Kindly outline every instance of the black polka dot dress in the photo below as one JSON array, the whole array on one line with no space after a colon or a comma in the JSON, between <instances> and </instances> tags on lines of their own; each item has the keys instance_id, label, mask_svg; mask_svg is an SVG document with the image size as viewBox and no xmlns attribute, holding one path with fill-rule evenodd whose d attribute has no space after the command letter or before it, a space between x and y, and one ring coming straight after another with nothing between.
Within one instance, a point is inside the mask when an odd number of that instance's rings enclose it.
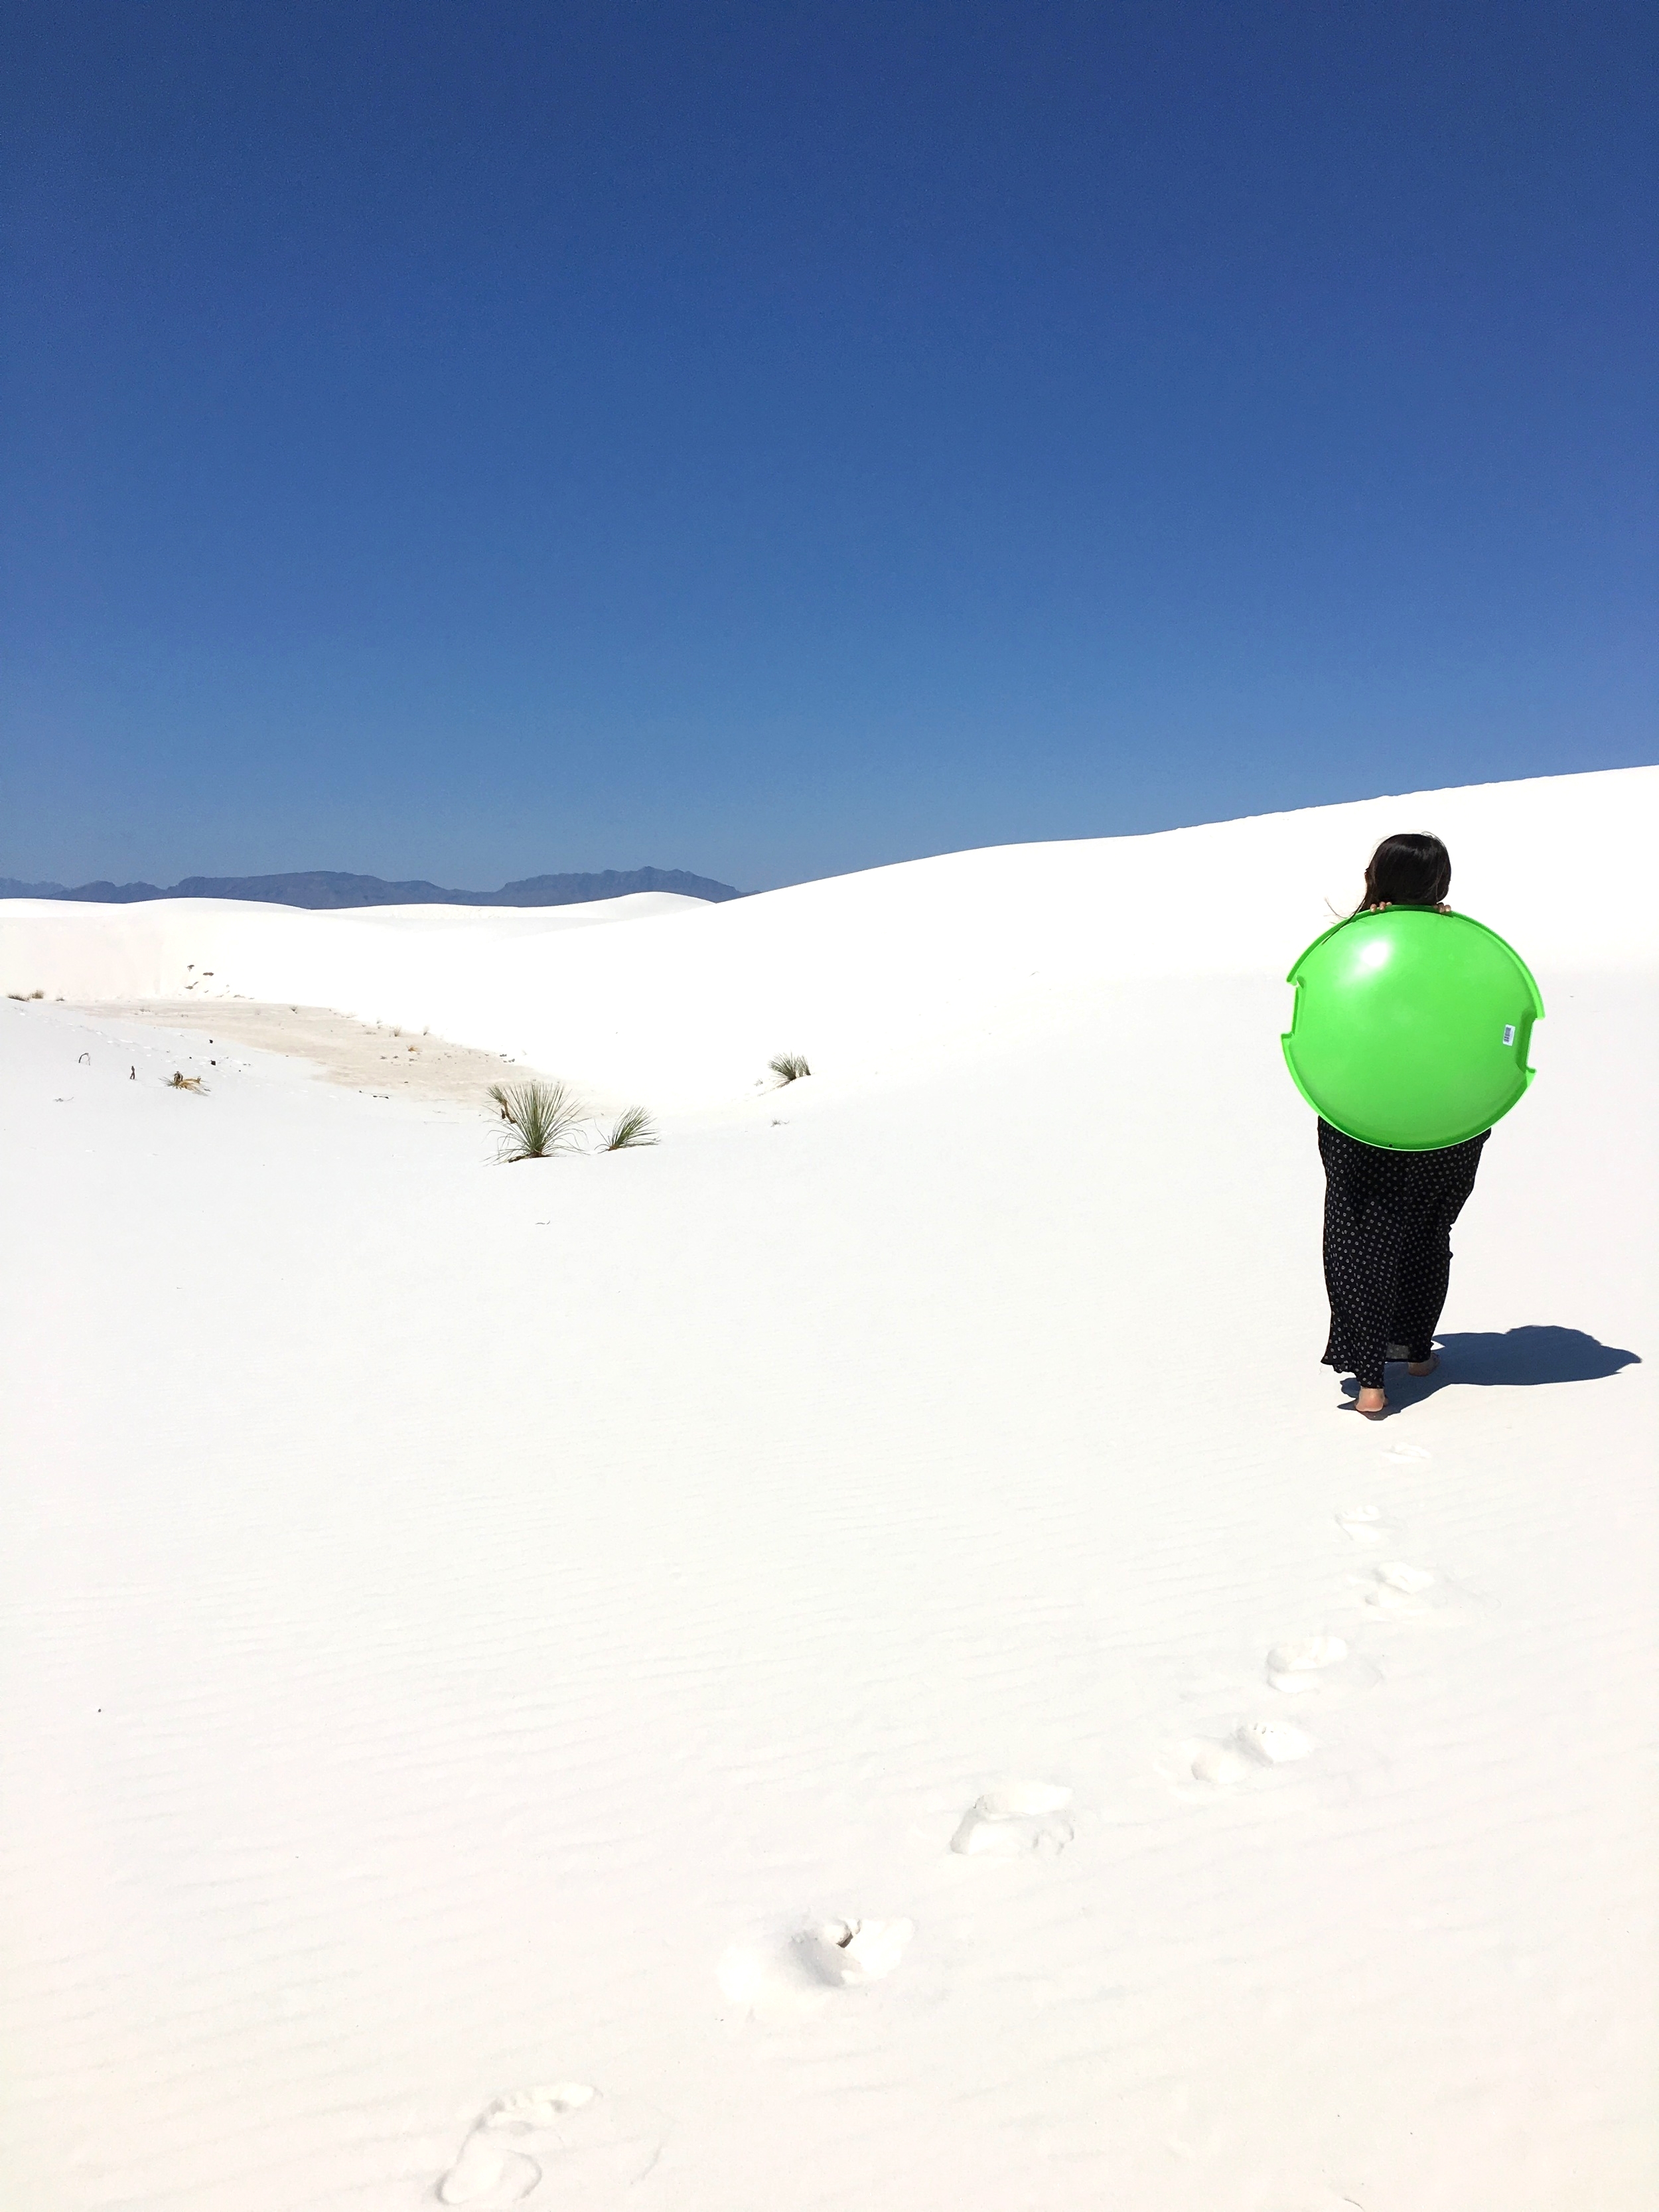
<instances>
[{"instance_id":1,"label":"black polka dot dress","mask_svg":"<svg viewBox=\"0 0 1659 2212\"><path fill-rule=\"evenodd\" d=\"M1473 1189L1486 1133L1457 1146L1425 1152L1401 1152L1371 1146L1348 1137L1320 1119L1317 1138L1327 1175L1323 1255L1332 1322L1323 1364L1355 1376L1361 1388L1382 1388L1386 1358L1428 1358L1447 1291L1451 1255L1449 1231Z\"/></svg>"}]
</instances>

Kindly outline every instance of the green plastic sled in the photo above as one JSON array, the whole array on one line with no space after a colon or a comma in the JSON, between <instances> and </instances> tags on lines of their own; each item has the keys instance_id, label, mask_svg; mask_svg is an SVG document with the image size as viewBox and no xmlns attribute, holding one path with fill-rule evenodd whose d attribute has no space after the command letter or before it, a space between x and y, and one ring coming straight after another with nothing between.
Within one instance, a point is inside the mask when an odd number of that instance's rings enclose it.
<instances>
[{"instance_id":1,"label":"green plastic sled","mask_svg":"<svg viewBox=\"0 0 1659 2212\"><path fill-rule=\"evenodd\" d=\"M1419 907L1396 906L1347 919L1321 936L1300 956L1286 979L1297 988L1291 1027L1281 1040L1289 1072L1305 1100L1332 1126L1368 1146L1405 1151L1431 1151L1462 1142L1489 1128L1520 1100L1534 1077L1527 1060L1533 1023L1545 1013L1536 981L1519 956L1496 933L1468 916Z\"/></svg>"}]
</instances>

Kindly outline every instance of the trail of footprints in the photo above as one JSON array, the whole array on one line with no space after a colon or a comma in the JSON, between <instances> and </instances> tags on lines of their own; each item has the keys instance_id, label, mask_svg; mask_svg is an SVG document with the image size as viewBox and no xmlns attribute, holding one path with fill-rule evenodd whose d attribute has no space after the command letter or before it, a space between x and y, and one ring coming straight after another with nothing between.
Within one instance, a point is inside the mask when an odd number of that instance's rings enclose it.
<instances>
[{"instance_id":1,"label":"trail of footprints","mask_svg":"<svg viewBox=\"0 0 1659 2212\"><path fill-rule=\"evenodd\" d=\"M661 2118L644 2106L611 2102L586 2083L566 2080L499 2097L481 2113L434 2191L439 2204L492 2212L522 2204L599 2212L620 2202L656 2165L666 2131ZM901 1966L915 1924L902 1918L834 1920L780 1931L729 1948L717 1969L720 1990L736 2011L763 2023L804 2018L836 2002L838 1992L884 1980ZM948 1843L956 1856L1006 1860L1058 1856L1075 1838L1070 1789L1049 1783L1013 1780L987 1791L963 1812ZM1243 1719L1228 1737L1190 1747L1190 1775L1202 1783L1229 1789L1310 1757L1318 1749L1315 1736L1296 1721L1275 1716ZM1335 1692L1370 1687L1381 1672L1339 1635L1322 1632L1276 1644L1264 1656L1264 1679L1279 1698L1316 1703ZM1430 1571L1392 1558L1376 1564L1359 1594L1366 1612L1387 1615L1422 1610L1437 1599L1437 1577ZM1391 1548L1400 1525L1373 1504L1340 1511L1336 1524L1356 1547ZM1431 1455L1421 1446L1398 1443L1382 1455L1393 1462L1425 1462Z\"/></svg>"},{"instance_id":2,"label":"trail of footprints","mask_svg":"<svg viewBox=\"0 0 1659 2212\"><path fill-rule=\"evenodd\" d=\"M1259 1777L1272 1768L1309 1757L1317 1747L1314 1736L1299 1725L1276 1717L1246 1719L1224 1741L1203 1742L1191 1748L1189 1771L1200 1782L1231 1787ZM1353 1652L1343 1636L1322 1633L1277 1644L1265 1654L1266 1682L1283 1698L1312 1698L1370 1686L1381 1680L1380 1669ZM1366 1614L1387 1616L1422 1613L1443 1600L1436 1574L1396 1558L1375 1564L1362 1584L1358 1598ZM1336 1524L1356 1547L1391 1547L1401 1526L1375 1504L1348 1507L1336 1515ZM1395 1464L1426 1462L1431 1455L1422 1446L1397 1443L1381 1455Z\"/></svg>"}]
</instances>

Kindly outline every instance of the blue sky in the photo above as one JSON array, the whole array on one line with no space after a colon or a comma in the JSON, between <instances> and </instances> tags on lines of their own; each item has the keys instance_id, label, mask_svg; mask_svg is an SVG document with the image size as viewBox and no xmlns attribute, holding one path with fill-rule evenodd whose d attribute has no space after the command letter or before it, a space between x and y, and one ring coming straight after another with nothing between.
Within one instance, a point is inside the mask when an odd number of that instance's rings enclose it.
<instances>
[{"instance_id":1,"label":"blue sky","mask_svg":"<svg viewBox=\"0 0 1659 2212\"><path fill-rule=\"evenodd\" d=\"M70 880L336 866L482 887L544 869L681 866L753 888L967 845L1135 830L1412 787L1652 761L1656 758L1654 104L1659 18L1637 5L1371 5L726 4L23 0L8 16L0 434L0 873Z\"/></svg>"}]
</instances>

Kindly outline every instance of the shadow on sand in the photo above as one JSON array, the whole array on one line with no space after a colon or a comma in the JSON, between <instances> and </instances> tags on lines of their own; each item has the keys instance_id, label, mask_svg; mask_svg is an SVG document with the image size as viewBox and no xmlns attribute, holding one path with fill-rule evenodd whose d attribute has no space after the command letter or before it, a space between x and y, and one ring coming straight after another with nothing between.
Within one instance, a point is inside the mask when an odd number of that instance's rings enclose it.
<instances>
[{"instance_id":1,"label":"shadow on sand","mask_svg":"<svg viewBox=\"0 0 1659 2212\"><path fill-rule=\"evenodd\" d=\"M1634 1352L1607 1346L1582 1330L1552 1325L1527 1325L1504 1332L1455 1332L1437 1339L1443 1364L1432 1377L1424 1378L1428 1389L1451 1384L1528 1386L1601 1379L1641 1360Z\"/></svg>"},{"instance_id":2,"label":"shadow on sand","mask_svg":"<svg viewBox=\"0 0 1659 2212\"><path fill-rule=\"evenodd\" d=\"M1388 1383L1389 1401L1400 1407L1420 1402L1438 1390L1451 1386L1538 1386L1606 1378L1641 1360L1634 1352L1605 1345L1585 1331L1554 1325L1526 1325L1504 1332L1458 1332L1437 1337L1441 1364L1431 1376L1413 1379L1397 1365L1389 1368ZM1352 1398L1358 1393L1355 1383L1344 1382L1344 1392Z\"/></svg>"}]
</instances>

